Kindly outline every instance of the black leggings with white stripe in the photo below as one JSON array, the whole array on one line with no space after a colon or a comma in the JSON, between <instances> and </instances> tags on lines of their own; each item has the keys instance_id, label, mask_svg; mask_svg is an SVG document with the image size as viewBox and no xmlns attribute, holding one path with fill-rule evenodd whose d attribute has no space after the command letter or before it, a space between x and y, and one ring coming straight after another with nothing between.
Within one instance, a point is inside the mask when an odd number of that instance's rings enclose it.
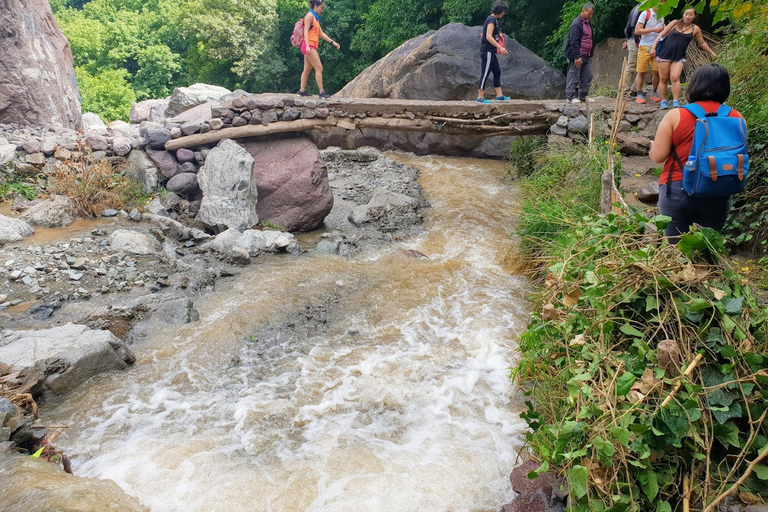
<instances>
[{"instance_id":1,"label":"black leggings with white stripe","mask_svg":"<svg viewBox=\"0 0 768 512\"><path fill-rule=\"evenodd\" d=\"M482 72L478 89L481 90L485 89L487 80L489 73L493 73L493 86L496 88L501 87L501 73L500 68L495 51L481 51L480 53L481 59L481 70Z\"/></svg>"}]
</instances>

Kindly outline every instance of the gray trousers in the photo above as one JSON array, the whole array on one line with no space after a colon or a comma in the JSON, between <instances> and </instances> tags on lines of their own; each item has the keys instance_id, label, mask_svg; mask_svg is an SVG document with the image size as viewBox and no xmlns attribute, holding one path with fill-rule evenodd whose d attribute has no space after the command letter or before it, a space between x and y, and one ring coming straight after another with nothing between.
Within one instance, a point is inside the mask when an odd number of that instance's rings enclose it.
<instances>
[{"instance_id":1,"label":"gray trousers","mask_svg":"<svg viewBox=\"0 0 768 512\"><path fill-rule=\"evenodd\" d=\"M659 193L658 206L660 213L671 217L672 221L664 231L664 235L669 238L671 243L679 241L680 235L688 232L693 223L721 232L725 225L731 206L731 196L707 198L691 197L685 192L682 186L682 181L675 181L659 186ZM669 197L666 196L669 188Z\"/></svg>"},{"instance_id":2,"label":"gray trousers","mask_svg":"<svg viewBox=\"0 0 768 512\"><path fill-rule=\"evenodd\" d=\"M569 61L566 79L566 89L565 91L566 99L570 100L576 98L584 101L588 95L593 76L591 66L591 61L589 57L581 55L582 63L580 68L576 67L573 61Z\"/></svg>"}]
</instances>

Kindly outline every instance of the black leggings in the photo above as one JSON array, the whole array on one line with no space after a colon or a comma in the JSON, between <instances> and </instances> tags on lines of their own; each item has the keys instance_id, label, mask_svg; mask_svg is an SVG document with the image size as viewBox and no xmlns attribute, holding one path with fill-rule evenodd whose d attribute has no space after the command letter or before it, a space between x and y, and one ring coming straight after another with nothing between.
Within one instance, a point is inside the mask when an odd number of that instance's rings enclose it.
<instances>
[{"instance_id":1,"label":"black leggings","mask_svg":"<svg viewBox=\"0 0 768 512\"><path fill-rule=\"evenodd\" d=\"M481 76L478 89L481 90L485 89L486 83L489 73L493 72L493 86L496 88L501 87L501 73L500 68L495 51L480 51L481 61Z\"/></svg>"}]
</instances>

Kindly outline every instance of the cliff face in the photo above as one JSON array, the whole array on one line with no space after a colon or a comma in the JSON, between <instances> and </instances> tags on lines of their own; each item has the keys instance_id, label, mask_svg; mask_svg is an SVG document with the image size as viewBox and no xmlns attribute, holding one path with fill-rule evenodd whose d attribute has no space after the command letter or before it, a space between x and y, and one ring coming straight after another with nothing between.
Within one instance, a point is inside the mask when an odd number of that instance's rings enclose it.
<instances>
[{"instance_id":1,"label":"cliff face","mask_svg":"<svg viewBox=\"0 0 768 512\"><path fill-rule=\"evenodd\" d=\"M68 42L56 23L48 0L0 0L0 123L15 123L26 126L79 129L81 125L81 107L74 73L72 53Z\"/></svg>"}]
</instances>

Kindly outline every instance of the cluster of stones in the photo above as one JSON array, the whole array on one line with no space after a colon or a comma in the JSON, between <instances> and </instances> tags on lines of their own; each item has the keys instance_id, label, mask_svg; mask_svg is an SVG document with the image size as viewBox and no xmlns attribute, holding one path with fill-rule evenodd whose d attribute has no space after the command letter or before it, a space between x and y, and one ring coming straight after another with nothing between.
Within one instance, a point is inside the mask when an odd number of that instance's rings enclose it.
<instances>
[{"instance_id":1,"label":"cluster of stones","mask_svg":"<svg viewBox=\"0 0 768 512\"><path fill-rule=\"evenodd\" d=\"M141 270L142 260L149 259L154 265L158 255L147 256L116 251L111 246L104 230L96 229L88 236L44 246L20 247L14 250L12 254L0 257L0 309L6 309L23 301L18 295L8 301L12 287L24 285L29 295L50 303L60 299L65 301L88 298L93 293L108 293L114 291L128 291L134 287L147 287L153 292L169 285L168 274L160 273L155 269ZM50 287L54 283L71 283L68 291L60 286L53 293Z\"/></svg>"},{"instance_id":2,"label":"cluster of stones","mask_svg":"<svg viewBox=\"0 0 768 512\"><path fill-rule=\"evenodd\" d=\"M555 135L566 136L575 140L583 140L589 129L589 113L587 107L578 105L550 102L545 104L545 108L551 112L559 112L560 114L555 124L551 125L550 132ZM640 115L633 113L625 113L620 123L618 131L621 132L642 131L648 126L648 122ZM609 119L608 124L608 128L612 127L612 121L613 111L610 109L604 109L599 113ZM596 113L593 108L591 113Z\"/></svg>"},{"instance_id":3,"label":"cluster of stones","mask_svg":"<svg viewBox=\"0 0 768 512\"><path fill-rule=\"evenodd\" d=\"M326 119L331 113L324 100L287 97L279 99L268 99L250 95L232 99L212 108L211 113L212 119L210 123L212 129L216 130L224 128L239 127L249 125L266 125L279 121L293 121L299 119Z\"/></svg>"}]
</instances>

